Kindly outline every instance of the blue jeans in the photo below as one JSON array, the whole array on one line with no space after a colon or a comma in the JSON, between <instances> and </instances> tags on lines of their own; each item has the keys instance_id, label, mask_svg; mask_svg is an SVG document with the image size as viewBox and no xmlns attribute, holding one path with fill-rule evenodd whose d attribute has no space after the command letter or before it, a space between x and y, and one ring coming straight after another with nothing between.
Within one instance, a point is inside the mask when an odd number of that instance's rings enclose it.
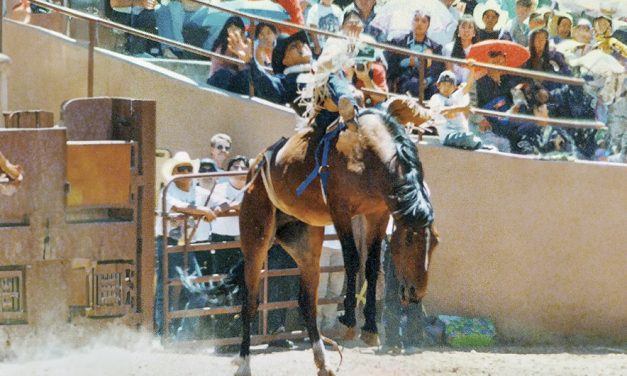
<instances>
[{"instance_id":1,"label":"blue jeans","mask_svg":"<svg viewBox=\"0 0 627 376\"><path fill-rule=\"evenodd\" d=\"M163 255L164 251L163 240L163 236L158 236L155 242L155 259L156 287L154 306L154 314L155 330L158 335L162 335L163 331L163 326L164 316L163 311L164 299L162 278L163 280ZM179 275L176 270L176 266L183 267L183 253L175 253L169 255L168 278L175 278ZM176 295L171 287L168 291L169 303L169 309L170 311L182 308L185 304L182 298L175 302ZM188 262L189 268L188 273L197 267L197 263L193 253L188 253ZM177 240L168 237L167 243L170 247L178 244Z\"/></svg>"}]
</instances>

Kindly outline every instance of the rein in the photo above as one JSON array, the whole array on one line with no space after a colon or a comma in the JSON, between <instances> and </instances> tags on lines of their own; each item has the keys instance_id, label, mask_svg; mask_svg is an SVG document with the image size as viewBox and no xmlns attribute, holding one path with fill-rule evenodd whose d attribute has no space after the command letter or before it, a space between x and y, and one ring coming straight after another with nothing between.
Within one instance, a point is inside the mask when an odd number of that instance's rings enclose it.
<instances>
[{"instance_id":1,"label":"rein","mask_svg":"<svg viewBox=\"0 0 627 376\"><path fill-rule=\"evenodd\" d=\"M346 128L345 123L340 123L338 117L327 129L327 131L317 146L314 155L316 164L315 164L314 168L302 183L298 187L296 190L296 195L301 196L309 185L320 175L321 188L323 200L326 205L327 203L327 184L329 173L328 156L332 141L337 138L340 132ZM321 148L322 150L321 161L319 156Z\"/></svg>"}]
</instances>

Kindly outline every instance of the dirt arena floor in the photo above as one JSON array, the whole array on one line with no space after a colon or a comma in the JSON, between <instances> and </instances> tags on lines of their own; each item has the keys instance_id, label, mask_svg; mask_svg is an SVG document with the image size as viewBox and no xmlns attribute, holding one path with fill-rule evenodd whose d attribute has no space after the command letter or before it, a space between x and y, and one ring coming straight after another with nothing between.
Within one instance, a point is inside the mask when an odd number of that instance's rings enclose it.
<instances>
[{"instance_id":1,"label":"dirt arena floor","mask_svg":"<svg viewBox=\"0 0 627 376\"><path fill-rule=\"evenodd\" d=\"M232 375L235 369L231 364L234 355L216 355L211 349L185 350L162 346L158 341L148 335L112 330L108 334L90 338L88 342L70 346L65 341L55 337L42 338L11 345L11 350L3 349L0 375L31 376L105 376L204 375L211 376ZM545 346L539 347L499 346L494 348L457 350L446 347L432 347L423 349L422 353L409 356L376 355L375 348L359 347L343 348L344 361L336 375L350 376L407 375L501 375L627 375L627 346ZM253 375L270 376L316 375L312 354L306 342L301 342L296 349L285 351L270 351L263 346L255 347L252 363ZM339 354L329 351L328 358L332 367L336 368L339 362Z\"/></svg>"}]
</instances>

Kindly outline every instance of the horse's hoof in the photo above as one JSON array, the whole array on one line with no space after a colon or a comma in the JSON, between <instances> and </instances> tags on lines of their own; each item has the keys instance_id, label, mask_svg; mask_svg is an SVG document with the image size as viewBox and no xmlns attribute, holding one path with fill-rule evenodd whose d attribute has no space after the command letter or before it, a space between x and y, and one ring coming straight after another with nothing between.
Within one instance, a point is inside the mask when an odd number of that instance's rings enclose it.
<instances>
[{"instance_id":1,"label":"horse's hoof","mask_svg":"<svg viewBox=\"0 0 627 376\"><path fill-rule=\"evenodd\" d=\"M355 339L357 336L357 332L356 327L352 326L354 327L347 327L345 332L342 338L344 339L342 340L350 341L355 340Z\"/></svg>"},{"instance_id":2,"label":"horse's hoof","mask_svg":"<svg viewBox=\"0 0 627 376\"><path fill-rule=\"evenodd\" d=\"M250 357L248 356L244 357L238 356L232 360L232 364L236 366L238 366L238 368L235 373L234 376L250 376L252 375L250 365Z\"/></svg>"},{"instance_id":3,"label":"horse's hoof","mask_svg":"<svg viewBox=\"0 0 627 376\"><path fill-rule=\"evenodd\" d=\"M363 330L361 332L360 339L369 346L380 346L379 335L376 333L371 332Z\"/></svg>"},{"instance_id":4,"label":"horse's hoof","mask_svg":"<svg viewBox=\"0 0 627 376\"><path fill-rule=\"evenodd\" d=\"M332 370L328 369L319 369L318 374L318 376L335 376L335 374Z\"/></svg>"}]
</instances>

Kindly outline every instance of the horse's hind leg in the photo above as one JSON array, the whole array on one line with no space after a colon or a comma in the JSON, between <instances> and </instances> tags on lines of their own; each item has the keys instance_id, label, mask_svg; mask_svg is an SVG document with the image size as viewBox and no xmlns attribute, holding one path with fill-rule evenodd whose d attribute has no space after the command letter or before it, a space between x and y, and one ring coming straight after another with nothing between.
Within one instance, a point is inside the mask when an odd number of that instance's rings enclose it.
<instances>
[{"instance_id":1,"label":"horse's hind leg","mask_svg":"<svg viewBox=\"0 0 627 376\"><path fill-rule=\"evenodd\" d=\"M334 374L327 366L324 347L319 333L316 320L318 296L318 287L320 275L320 257L324 232L324 228L311 226L299 221L293 221L278 227L276 236L279 242L294 259L298 265L301 273L300 282L299 309L304 319L313 348L314 361L318 369L318 376L329 376Z\"/></svg>"},{"instance_id":2,"label":"horse's hind leg","mask_svg":"<svg viewBox=\"0 0 627 376\"><path fill-rule=\"evenodd\" d=\"M378 275L380 270L380 262L381 246L389 218L387 214L383 214L371 215L366 218L367 230L367 241L368 251L367 260L365 266L365 276L367 281L366 302L364 309L365 324L362 328L361 339L367 344L371 346L375 346L379 344L378 333L376 322L376 291Z\"/></svg>"},{"instance_id":3,"label":"horse's hind leg","mask_svg":"<svg viewBox=\"0 0 627 376\"><path fill-rule=\"evenodd\" d=\"M250 340L251 322L255 317L258 304L259 279L261 269L271 243L274 239L275 217L276 210L270 201L262 183L258 182L250 187L241 205L240 218L241 247L244 258L244 271L245 287L243 292L242 319L242 340L238 362L239 367L235 374L237 376L251 376L250 363Z\"/></svg>"}]
</instances>

